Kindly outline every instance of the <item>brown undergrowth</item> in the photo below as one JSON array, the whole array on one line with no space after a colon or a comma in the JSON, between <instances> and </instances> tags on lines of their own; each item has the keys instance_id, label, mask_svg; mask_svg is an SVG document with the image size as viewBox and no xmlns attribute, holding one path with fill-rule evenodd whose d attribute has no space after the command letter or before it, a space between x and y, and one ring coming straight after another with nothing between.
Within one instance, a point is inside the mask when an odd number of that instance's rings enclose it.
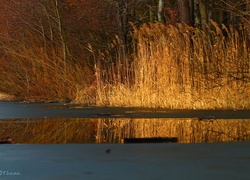
<instances>
[{"instance_id":1,"label":"brown undergrowth","mask_svg":"<svg viewBox=\"0 0 250 180\"><path fill-rule=\"evenodd\" d=\"M0 58L0 92L14 96L18 99L32 101L69 101L75 99L79 89L86 89L88 84L92 81L93 77L92 73L86 64L83 60L77 60L71 55L70 50L60 44L60 42L48 42L40 36L27 32L13 37L8 36L0 38L0 54L2 55Z\"/></svg>"}]
</instances>

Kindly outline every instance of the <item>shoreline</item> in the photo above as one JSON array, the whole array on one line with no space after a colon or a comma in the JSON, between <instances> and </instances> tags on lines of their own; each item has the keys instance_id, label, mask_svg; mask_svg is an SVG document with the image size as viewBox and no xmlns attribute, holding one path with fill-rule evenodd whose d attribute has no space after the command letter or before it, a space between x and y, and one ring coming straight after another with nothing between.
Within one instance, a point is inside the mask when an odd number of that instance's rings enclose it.
<instances>
[{"instance_id":1,"label":"shoreline","mask_svg":"<svg viewBox=\"0 0 250 180\"><path fill-rule=\"evenodd\" d=\"M0 92L0 101L11 101L15 100L15 97L11 95L4 93Z\"/></svg>"},{"instance_id":2,"label":"shoreline","mask_svg":"<svg viewBox=\"0 0 250 180\"><path fill-rule=\"evenodd\" d=\"M198 120L204 120L227 119L250 119L250 110L193 110L169 109L161 108L157 109L147 108L125 107L109 107L85 106L67 103L21 103L16 101L14 102L0 102L0 108L1 114L0 119L19 118L195 118Z\"/></svg>"},{"instance_id":3,"label":"shoreline","mask_svg":"<svg viewBox=\"0 0 250 180\"><path fill-rule=\"evenodd\" d=\"M204 108L186 109L179 108L175 109L167 108L156 107L158 108L146 107L128 106L112 106L106 105L108 106L89 105L85 103L77 102L71 101L73 102L68 102L57 100L41 100L23 99L19 99L14 96L6 94L7 93L0 93L0 103L3 102L13 102L29 104L31 103L34 104L34 103L41 104L49 104L53 106L53 104L63 104L64 106L66 105L74 107L74 105L77 105L78 109L80 105L81 108L86 107L84 108L89 107L94 108L92 107L101 108L122 108L126 109L126 108L145 109L150 109L153 113L155 109L155 113L156 112L159 110L167 110L165 109L172 111L250 111L250 109L248 108L234 108L236 109L228 108L229 109L223 108L212 108L202 109ZM65 107L68 108L67 106Z\"/></svg>"},{"instance_id":4,"label":"shoreline","mask_svg":"<svg viewBox=\"0 0 250 180\"><path fill-rule=\"evenodd\" d=\"M121 106L108 106L110 105L105 106L91 105L86 105L86 103L77 102L71 101L72 102L68 101L68 102L58 99L45 100L39 99L41 100L35 99L20 99L12 95L10 95L6 93L0 92L0 102L3 101L11 102L12 101L23 103L36 103L40 104L43 103L47 103L51 104L55 103L72 104L72 105L77 104L84 107L84 106L104 108L121 108ZM146 107L128 106L123 106L123 108L127 108L146 109L164 109L173 110L192 111L232 111L250 111L250 109L248 108L237 108L233 109L229 108L230 109L222 108L209 108L203 109L203 108L185 109L180 108L175 109L167 108L156 108Z\"/></svg>"}]
</instances>

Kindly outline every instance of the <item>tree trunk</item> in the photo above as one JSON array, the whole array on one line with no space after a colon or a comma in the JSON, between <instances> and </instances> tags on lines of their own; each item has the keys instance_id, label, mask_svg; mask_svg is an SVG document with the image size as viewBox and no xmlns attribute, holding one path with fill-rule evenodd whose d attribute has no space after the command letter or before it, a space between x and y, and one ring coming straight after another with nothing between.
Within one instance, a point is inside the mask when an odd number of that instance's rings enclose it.
<instances>
[{"instance_id":1,"label":"tree trunk","mask_svg":"<svg viewBox=\"0 0 250 180\"><path fill-rule=\"evenodd\" d=\"M194 25L194 0L188 0L189 2L189 13L191 24Z\"/></svg>"},{"instance_id":2,"label":"tree trunk","mask_svg":"<svg viewBox=\"0 0 250 180\"><path fill-rule=\"evenodd\" d=\"M153 23L154 21L154 15L153 11L152 2L151 0L148 1L149 11L149 19L150 23Z\"/></svg>"},{"instance_id":3,"label":"tree trunk","mask_svg":"<svg viewBox=\"0 0 250 180\"><path fill-rule=\"evenodd\" d=\"M178 6L178 8L180 20L181 23L186 23L186 24L191 26L192 24L190 13L190 9L189 0L177 0Z\"/></svg>"},{"instance_id":4,"label":"tree trunk","mask_svg":"<svg viewBox=\"0 0 250 180\"><path fill-rule=\"evenodd\" d=\"M164 1L163 0L159 0L158 5L158 14L157 12L158 20L159 22L164 23L163 15Z\"/></svg>"},{"instance_id":5,"label":"tree trunk","mask_svg":"<svg viewBox=\"0 0 250 180\"><path fill-rule=\"evenodd\" d=\"M199 1L199 6L200 14L201 18L200 16L201 24L202 29L207 23L208 25L208 15L207 8L203 1Z\"/></svg>"}]
</instances>

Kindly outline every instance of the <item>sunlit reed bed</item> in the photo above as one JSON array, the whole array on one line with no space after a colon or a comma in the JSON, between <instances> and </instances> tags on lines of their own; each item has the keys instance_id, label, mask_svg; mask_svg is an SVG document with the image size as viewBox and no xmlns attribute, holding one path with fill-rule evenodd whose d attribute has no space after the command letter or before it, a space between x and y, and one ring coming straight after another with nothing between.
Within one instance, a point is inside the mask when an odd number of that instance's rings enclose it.
<instances>
[{"instance_id":1,"label":"sunlit reed bed","mask_svg":"<svg viewBox=\"0 0 250 180\"><path fill-rule=\"evenodd\" d=\"M107 55L98 59L96 65L97 93L97 105L124 106L149 107L160 107L176 109L245 109L250 108L250 58L249 45L247 45L247 34L243 31L238 31L232 28L228 28L222 25L221 27L212 21L212 25L203 30L187 26L183 24L167 27L161 24L155 24L145 25L139 29L135 28L133 35L133 50L134 54L130 57L123 54L125 50L117 41L115 45L118 55L115 63L110 63L112 56Z\"/></svg>"},{"instance_id":2,"label":"sunlit reed bed","mask_svg":"<svg viewBox=\"0 0 250 180\"><path fill-rule=\"evenodd\" d=\"M215 24L212 20L206 28L201 29L181 24L174 26L166 26L160 23L146 24L140 27L135 27L131 33L131 43L129 47L125 47L118 38L114 39L112 44L106 44L110 49L104 52L97 49L93 49L91 45L84 47L94 54L91 68L83 58L74 59L68 48L59 43L48 45L43 36L35 36L30 32L26 32L21 36L13 38L8 36L3 38L1 49L4 55L0 59L0 80L1 84L0 91L9 94L13 95L17 98L32 101L71 101L98 105L142 107L159 107L175 109L250 109L250 68L249 37L244 27L236 29Z\"/></svg>"}]
</instances>

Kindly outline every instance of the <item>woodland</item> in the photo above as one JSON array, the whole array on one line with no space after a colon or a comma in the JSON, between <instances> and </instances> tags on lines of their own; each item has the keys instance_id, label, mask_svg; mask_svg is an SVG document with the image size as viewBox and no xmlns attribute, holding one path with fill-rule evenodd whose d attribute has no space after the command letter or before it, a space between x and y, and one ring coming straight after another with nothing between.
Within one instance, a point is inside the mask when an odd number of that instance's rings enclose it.
<instances>
[{"instance_id":1,"label":"woodland","mask_svg":"<svg viewBox=\"0 0 250 180\"><path fill-rule=\"evenodd\" d=\"M250 0L244 0L87 0L0 0L0 91L13 96L18 100L23 100L31 102L70 102L101 106L123 106L181 109L250 109Z\"/></svg>"}]
</instances>

